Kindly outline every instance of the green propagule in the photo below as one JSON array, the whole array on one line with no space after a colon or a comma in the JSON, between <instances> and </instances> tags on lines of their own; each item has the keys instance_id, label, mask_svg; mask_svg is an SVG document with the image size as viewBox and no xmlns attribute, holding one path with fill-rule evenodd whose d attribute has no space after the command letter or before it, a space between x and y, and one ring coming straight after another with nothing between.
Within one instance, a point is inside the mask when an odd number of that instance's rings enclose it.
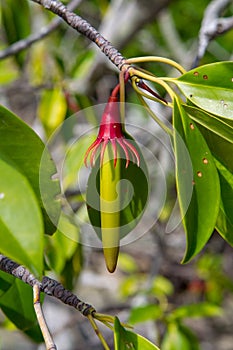
<instances>
[{"instance_id":1,"label":"green propagule","mask_svg":"<svg viewBox=\"0 0 233 350\"><path fill-rule=\"evenodd\" d=\"M124 132L124 126L121 120L119 105L117 96L120 89L120 84L118 84L113 91L105 108L101 121L99 131L97 138L89 148L86 153L84 162L87 166L87 159L90 153L90 163L92 167L99 166L99 198L101 237L106 264L107 268L110 272L114 272L116 267L119 251L120 233L121 219L120 221L121 202L119 186L121 178L121 162L125 161L125 168L128 168L130 162L135 161L139 167L140 161L140 156L132 141L126 138ZM125 159L122 160L121 151L123 151ZM96 154L100 150L97 162L96 160Z\"/></svg>"},{"instance_id":2,"label":"green propagule","mask_svg":"<svg viewBox=\"0 0 233 350\"><path fill-rule=\"evenodd\" d=\"M133 139L125 132L124 121L124 85L129 79L140 98L147 97L155 101L159 101L166 105L170 105L167 101L150 88L142 79L152 80L152 75L127 65L125 70L124 68L120 74L120 83L114 88L103 113L97 138L91 145L86 152L84 162L87 167L88 156L90 160L91 167L98 167L99 171L97 179L98 183L98 191L92 191L89 187L90 197L94 193L99 193L99 223L97 229L100 229L100 233L106 265L109 272L114 272L117 264L121 234L121 205L122 201L120 187L122 163L124 163L124 167L126 171L130 163L135 163L139 168L141 155ZM163 63L168 63L183 71L181 67L173 61L167 60ZM93 223L91 205L87 204L90 221ZM167 88L168 92L172 91L166 83L157 79L163 87ZM166 132L171 133L170 129L158 122L164 128ZM120 103L117 95L120 94ZM135 59L128 60L133 63ZM147 107L146 102L142 103ZM153 115L157 122L157 118Z\"/></svg>"}]
</instances>

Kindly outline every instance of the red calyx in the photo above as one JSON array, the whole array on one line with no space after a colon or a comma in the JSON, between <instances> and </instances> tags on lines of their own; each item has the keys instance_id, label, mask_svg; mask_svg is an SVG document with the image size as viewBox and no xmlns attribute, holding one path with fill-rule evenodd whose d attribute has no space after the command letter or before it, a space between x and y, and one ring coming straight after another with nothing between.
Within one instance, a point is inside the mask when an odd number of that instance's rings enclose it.
<instances>
[{"instance_id":1,"label":"red calyx","mask_svg":"<svg viewBox=\"0 0 233 350\"><path fill-rule=\"evenodd\" d=\"M99 131L97 138L88 149L85 155L84 162L87 167L87 159L90 153L90 164L93 168L95 162L95 158L98 150L100 150L100 164L103 164L104 153L108 143L111 142L113 150L114 160L114 165L115 167L118 159L117 144L123 149L125 155L126 161L126 168L128 167L130 160L130 155L139 167L140 158L138 152L131 142L132 141L126 139L123 133L118 103L118 99L116 95L119 89L119 85L117 85L109 99L104 111L101 121Z\"/></svg>"}]
</instances>

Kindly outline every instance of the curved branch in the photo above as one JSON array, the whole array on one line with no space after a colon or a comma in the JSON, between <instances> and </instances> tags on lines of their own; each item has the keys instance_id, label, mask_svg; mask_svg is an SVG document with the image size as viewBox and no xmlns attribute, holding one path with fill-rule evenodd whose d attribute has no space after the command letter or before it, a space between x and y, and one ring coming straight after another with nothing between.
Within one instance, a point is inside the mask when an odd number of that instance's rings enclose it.
<instances>
[{"instance_id":1,"label":"curved branch","mask_svg":"<svg viewBox=\"0 0 233 350\"><path fill-rule=\"evenodd\" d=\"M198 66L199 62L204 55L209 44L211 40L223 34L229 30L233 28L233 16L228 18L220 17L221 12L230 4L231 0L212 0L206 9L204 15L199 33L199 38L198 51L197 56L193 64L193 67Z\"/></svg>"},{"instance_id":2,"label":"curved branch","mask_svg":"<svg viewBox=\"0 0 233 350\"><path fill-rule=\"evenodd\" d=\"M0 254L0 270L9 274L21 280L25 283L33 287L38 284L40 291L48 295L54 297L58 299L64 303L69 305L73 307L79 311L85 316L95 313L95 309L91 305L86 303L82 301L74 294L70 291L64 288L61 283L46 276L43 277L41 282L27 269L23 266L13 261L4 255Z\"/></svg>"},{"instance_id":3,"label":"curved branch","mask_svg":"<svg viewBox=\"0 0 233 350\"><path fill-rule=\"evenodd\" d=\"M120 71L125 63L125 59L119 51L108 41L89 23L81 17L77 15L68 9L64 4L57 0L30 0L41 5L46 9L57 15L63 19L67 24L89 39L96 44L99 48Z\"/></svg>"},{"instance_id":4,"label":"curved branch","mask_svg":"<svg viewBox=\"0 0 233 350\"><path fill-rule=\"evenodd\" d=\"M50 24L40 30L38 33L32 34L26 38L20 40L16 42L0 52L0 59L4 59L8 57L16 54L25 49L26 49L36 42L40 41L42 39L47 36L52 32L57 29L62 22L61 18L56 17L52 20ZM74 0L69 3L67 7L69 10L73 10L78 6L79 6L82 0Z\"/></svg>"}]
</instances>

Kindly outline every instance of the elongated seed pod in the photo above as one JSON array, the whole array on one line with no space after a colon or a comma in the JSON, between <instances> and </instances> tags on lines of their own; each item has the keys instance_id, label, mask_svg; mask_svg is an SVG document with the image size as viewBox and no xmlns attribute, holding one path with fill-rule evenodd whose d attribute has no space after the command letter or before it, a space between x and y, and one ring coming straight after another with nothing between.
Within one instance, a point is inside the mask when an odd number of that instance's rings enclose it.
<instances>
[{"instance_id":1,"label":"elongated seed pod","mask_svg":"<svg viewBox=\"0 0 233 350\"><path fill-rule=\"evenodd\" d=\"M132 170L132 166L138 169L134 171L133 178L140 170L140 151L135 146L131 137L127 135L122 124L117 96L119 85L113 91L110 97L103 113L97 138L89 147L84 158L84 162L87 166L88 156L90 159L90 165L93 168L89 178L87 190L87 205L89 218L102 243L106 266L109 272L114 272L116 268L118 258L120 239L131 230L137 221L137 214L135 218L135 208L137 213L138 204L134 208L134 214L130 205L126 205L124 209L121 204L121 192L122 194L121 184L121 180L127 179L131 184ZM131 194L130 190L125 192L124 200ZM95 193L99 193L98 199Z\"/></svg>"},{"instance_id":2,"label":"elongated seed pod","mask_svg":"<svg viewBox=\"0 0 233 350\"><path fill-rule=\"evenodd\" d=\"M104 255L107 268L109 272L114 272L117 264L118 256L119 252L120 230L120 188L119 190L120 182L120 177L121 159L119 158L116 164L114 164L113 153L112 149L111 144L107 144L104 154L103 161L100 167L100 201L101 223L101 235Z\"/></svg>"}]
</instances>

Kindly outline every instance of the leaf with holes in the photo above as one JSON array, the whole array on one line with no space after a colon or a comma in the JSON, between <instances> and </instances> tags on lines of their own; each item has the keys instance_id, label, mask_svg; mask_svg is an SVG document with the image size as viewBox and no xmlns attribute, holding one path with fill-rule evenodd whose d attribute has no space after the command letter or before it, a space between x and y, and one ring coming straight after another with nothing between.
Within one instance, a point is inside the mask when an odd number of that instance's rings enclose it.
<instances>
[{"instance_id":1,"label":"leaf with holes","mask_svg":"<svg viewBox=\"0 0 233 350\"><path fill-rule=\"evenodd\" d=\"M186 97L189 100L195 105L209 112L222 117L233 119L233 79L233 62L229 61L225 62L219 62L201 66L190 71L178 78L172 80Z\"/></svg>"},{"instance_id":2,"label":"leaf with holes","mask_svg":"<svg viewBox=\"0 0 233 350\"><path fill-rule=\"evenodd\" d=\"M227 141L233 144L233 127L232 123L229 119L225 119L217 117L202 110L196 107L187 105L183 105L183 106L185 110L189 115L191 119L192 119L203 127Z\"/></svg>"},{"instance_id":3,"label":"leaf with holes","mask_svg":"<svg viewBox=\"0 0 233 350\"><path fill-rule=\"evenodd\" d=\"M178 196L187 242L185 255L183 259L183 263L187 262L198 254L208 241L214 229L216 222L219 209L220 195L220 188L218 175L214 161L210 151L201 133L194 122L188 116L179 100L174 99L173 124L175 129L174 134L174 149L176 160L176 179ZM187 163L183 156L184 151L183 148L184 146L180 144L179 137L183 139L189 153L193 169L193 178L190 182L190 174L187 170ZM192 191L191 200L187 209L187 194Z\"/></svg>"},{"instance_id":4,"label":"leaf with holes","mask_svg":"<svg viewBox=\"0 0 233 350\"><path fill-rule=\"evenodd\" d=\"M231 121L224 122L224 128L222 125L222 120L217 122L215 131L211 127L213 120L214 119L210 118L209 124L203 125L199 125L199 128L207 143L214 157L216 165L218 170L221 190L221 194L220 205L219 213L216 225L216 229L227 242L231 245L233 245L233 219L232 221L233 204L232 200L233 196L233 145L231 132L232 126ZM200 115L198 111L198 119ZM203 115L203 112L200 113Z\"/></svg>"},{"instance_id":5,"label":"leaf with holes","mask_svg":"<svg viewBox=\"0 0 233 350\"><path fill-rule=\"evenodd\" d=\"M225 138L221 137L217 134L205 128L206 127L199 126L199 129L204 137L213 156L219 161L232 173L233 173L233 143L228 140Z\"/></svg>"}]
</instances>

